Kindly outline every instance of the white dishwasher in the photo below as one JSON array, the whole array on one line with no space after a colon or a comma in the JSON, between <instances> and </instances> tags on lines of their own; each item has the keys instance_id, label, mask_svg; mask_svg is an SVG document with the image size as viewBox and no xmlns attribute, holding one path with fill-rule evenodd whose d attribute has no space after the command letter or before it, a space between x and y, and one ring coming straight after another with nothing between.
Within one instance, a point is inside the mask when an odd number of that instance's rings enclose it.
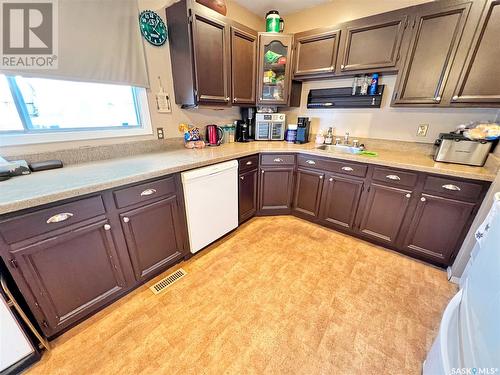
<instances>
[{"instance_id":1,"label":"white dishwasher","mask_svg":"<svg viewBox=\"0 0 500 375\"><path fill-rule=\"evenodd\" d=\"M186 210L190 248L191 252L195 253L237 227L238 223L238 164L237 160L230 161L181 173Z\"/></svg>"}]
</instances>

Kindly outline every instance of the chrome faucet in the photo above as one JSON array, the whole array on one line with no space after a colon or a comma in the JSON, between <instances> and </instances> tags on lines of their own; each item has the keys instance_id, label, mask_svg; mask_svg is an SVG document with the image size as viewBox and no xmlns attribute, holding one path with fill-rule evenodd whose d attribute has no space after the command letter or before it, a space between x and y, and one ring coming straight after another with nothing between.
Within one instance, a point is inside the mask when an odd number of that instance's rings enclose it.
<instances>
[{"instance_id":1,"label":"chrome faucet","mask_svg":"<svg viewBox=\"0 0 500 375\"><path fill-rule=\"evenodd\" d=\"M349 139L350 133L348 132L346 132L344 136L344 145L348 145L349 143Z\"/></svg>"}]
</instances>

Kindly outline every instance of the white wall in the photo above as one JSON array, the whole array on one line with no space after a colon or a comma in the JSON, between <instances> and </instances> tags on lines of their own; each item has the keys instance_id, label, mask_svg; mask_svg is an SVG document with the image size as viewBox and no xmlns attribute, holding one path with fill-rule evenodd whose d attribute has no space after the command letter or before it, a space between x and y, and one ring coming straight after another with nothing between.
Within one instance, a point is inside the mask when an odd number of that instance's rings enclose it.
<instances>
[{"instance_id":1,"label":"white wall","mask_svg":"<svg viewBox=\"0 0 500 375\"><path fill-rule=\"evenodd\" d=\"M482 120L494 120L500 111L493 109L466 109L454 108L450 109L416 108L398 108L390 107L390 100L392 96L396 79L396 75L387 75L380 78L380 83L385 85L381 109L307 109L307 96L310 89L337 87L351 87L353 78L346 78L331 80L308 82L304 82L302 89L301 107L291 109L285 112L288 116L287 123L295 123L297 116L308 116L312 118L312 134L331 126L335 128L336 134L343 135L346 131L350 132L351 136L432 143L440 132L450 132L458 125L469 121ZM418 124L429 124L429 129L426 137L416 137Z\"/></svg>"}]
</instances>

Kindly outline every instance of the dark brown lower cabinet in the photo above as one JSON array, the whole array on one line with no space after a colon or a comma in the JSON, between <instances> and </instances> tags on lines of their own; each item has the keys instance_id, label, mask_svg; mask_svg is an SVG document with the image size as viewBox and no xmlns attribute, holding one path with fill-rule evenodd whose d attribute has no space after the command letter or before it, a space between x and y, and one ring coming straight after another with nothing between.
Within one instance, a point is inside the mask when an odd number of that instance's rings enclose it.
<instances>
[{"instance_id":1,"label":"dark brown lower cabinet","mask_svg":"<svg viewBox=\"0 0 500 375\"><path fill-rule=\"evenodd\" d=\"M252 170L239 173L239 222L241 223L246 220L254 216L257 210L258 177L258 169L254 169Z\"/></svg>"},{"instance_id":2,"label":"dark brown lower cabinet","mask_svg":"<svg viewBox=\"0 0 500 375\"><path fill-rule=\"evenodd\" d=\"M102 220L79 227L72 226L65 232L16 250L10 253L16 268L29 286L36 300L35 304L42 310L46 320L39 323L45 334L50 335L77 321L115 298L126 287L121 267L112 234L112 229L107 220Z\"/></svg>"},{"instance_id":3,"label":"dark brown lower cabinet","mask_svg":"<svg viewBox=\"0 0 500 375\"><path fill-rule=\"evenodd\" d=\"M327 226L338 227L345 229L353 230L355 218L364 184L363 180L346 177L342 177L334 175L327 175L324 183L323 192L321 200L320 217L321 221Z\"/></svg>"},{"instance_id":4,"label":"dark brown lower cabinet","mask_svg":"<svg viewBox=\"0 0 500 375\"><path fill-rule=\"evenodd\" d=\"M283 214L287 214L291 212L292 194L293 194L294 166L289 166L285 167L260 167L260 173L259 196L259 213L263 215Z\"/></svg>"},{"instance_id":5,"label":"dark brown lower cabinet","mask_svg":"<svg viewBox=\"0 0 500 375\"><path fill-rule=\"evenodd\" d=\"M418 256L433 260L444 265L448 264L455 250L457 249L459 240L463 238L468 227L475 204L426 194L422 194L420 198L414 215L407 233L404 240L403 249Z\"/></svg>"},{"instance_id":6,"label":"dark brown lower cabinet","mask_svg":"<svg viewBox=\"0 0 500 375\"><path fill-rule=\"evenodd\" d=\"M138 281L146 279L149 276L165 268L183 257L183 250L182 223L176 195L171 196L158 201L120 214L121 221L133 267L135 276Z\"/></svg>"},{"instance_id":7,"label":"dark brown lower cabinet","mask_svg":"<svg viewBox=\"0 0 500 375\"><path fill-rule=\"evenodd\" d=\"M296 176L296 182L293 205L293 209L297 212L307 216L318 217L321 199L321 194L323 186L324 173L305 169L298 168Z\"/></svg>"},{"instance_id":8,"label":"dark brown lower cabinet","mask_svg":"<svg viewBox=\"0 0 500 375\"><path fill-rule=\"evenodd\" d=\"M359 226L359 231L364 235L389 244L395 245L398 233L407 214L411 196L411 191L377 184L371 184L369 188L367 198L361 214L361 220Z\"/></svg>"}]
</instances>

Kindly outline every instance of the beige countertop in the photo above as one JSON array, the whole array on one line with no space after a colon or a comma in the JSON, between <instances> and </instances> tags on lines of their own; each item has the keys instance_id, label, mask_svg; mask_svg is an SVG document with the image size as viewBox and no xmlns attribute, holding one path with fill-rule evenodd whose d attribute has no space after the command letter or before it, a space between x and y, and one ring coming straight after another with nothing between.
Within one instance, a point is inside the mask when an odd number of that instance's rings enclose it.
<instances>
[{"instance_id":1,"label":"beige countertop","mask_svg":"<svg viewBox=\"0 0 500 375\"><path fill-rule=\"evenodd\" d=\"M488 181L494 181L497 168L489 167L475 167L435 162L430 155L417 149L405 151L378 149L369 150L378 152L378 156L374 157L316 150L314 143L298 145L281 142L252 142L250 143L234 143L194 150L181 148L159 152L74 165L59 169L35 173L25 176L16 177L0 183L0 214L16 211L119 186L211 164L253 154L257 152L298 152L341 159L458 177Z\"/></svg>"}]
</instances>

